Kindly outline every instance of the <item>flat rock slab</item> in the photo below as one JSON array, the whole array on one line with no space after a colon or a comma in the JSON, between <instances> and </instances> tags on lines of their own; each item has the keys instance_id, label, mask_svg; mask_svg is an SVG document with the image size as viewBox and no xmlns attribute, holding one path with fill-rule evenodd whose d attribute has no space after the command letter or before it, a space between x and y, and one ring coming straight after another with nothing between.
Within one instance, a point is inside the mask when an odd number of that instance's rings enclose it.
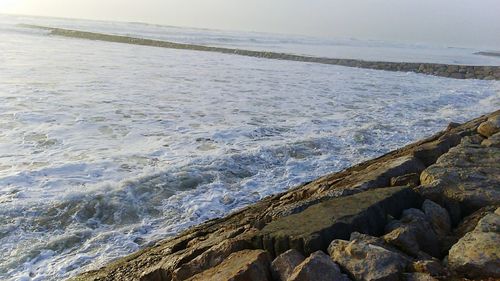
<instances>
[{"instance_id":1,"label":"flat rock slab","mask_svg":"<svg viewBox=\"0 0 500 281\"><path fill-rule=\"evenodd\" d=\"M291 248L306 254L310 254L318 250L325 251L331 241L335 239L349 239L350 234L355 231L379 236L383 233L387 215L398 217L404 209L417 206L419 201L418 195L409 187L391 187L371 190L345 197L336 198L313 205L302 212L278 219L265 226L261 231L258 243L262 243L263 248L277 255Z\"/></svg>"},{"instance_id":2,"label":"flat rock slab","mask_svg":"<svg viewBox=\"0 0 500 281\"><path fill-rule=\"evenodd\" d=\"M232 254L222 263L215 267L202 272L188 279L190 281L262 281L271 280L270 269L269 271L270 262L270 258L267 252L260 250L243 250Z\"/></svg>"},{"instance_id":3,"label":"flat rock slab","mask_svg":"<svg viewBox=\"0 0 500 281\"><path fill-rule=\"evenodd\" d=\"M460 144L439 158L436 163L422 172L421 177L421 183L424 187L421 191L426 192L425 186L431 186L452 201L459 203L461 208L465 215L469 214L478 209L490 205L500 205L500 148L475 145Z\"/></svg>"}]
</instances>

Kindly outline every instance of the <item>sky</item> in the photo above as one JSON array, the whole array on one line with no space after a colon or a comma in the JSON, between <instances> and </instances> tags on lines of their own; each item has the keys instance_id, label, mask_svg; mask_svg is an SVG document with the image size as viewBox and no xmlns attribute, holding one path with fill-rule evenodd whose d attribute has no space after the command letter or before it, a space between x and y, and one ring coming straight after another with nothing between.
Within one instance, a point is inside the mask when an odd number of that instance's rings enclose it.
<instances>
[{"instance_id":1,"label":"sky","mask_svg":"<svg viewBox=\"0 0 500 281\"><path fill-rule=\"evenodd\" d=\"M496 50L500 50L500 0L0 0L0 13L50 16L76 18L121 21L131 21L180 26L292 34L297 34L326 37L370 39L416 43L428 43L441 46L472 47Z\"/></svg>"}]
</instances>

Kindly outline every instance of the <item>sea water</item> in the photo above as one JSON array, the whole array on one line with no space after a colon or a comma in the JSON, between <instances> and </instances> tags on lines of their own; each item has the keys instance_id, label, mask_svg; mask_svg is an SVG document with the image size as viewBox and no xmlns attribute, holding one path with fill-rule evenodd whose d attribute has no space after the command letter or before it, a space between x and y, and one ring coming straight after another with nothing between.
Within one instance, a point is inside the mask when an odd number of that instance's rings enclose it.
<instances>
[{"instance_id":1,"label":"sea water","mask_svg":"<svg viewBox=\"0 0 500 281\"><path fill-rule=\"evenodd\" d=\"M460 122L500 108L500 81L458 80L411 73L379 71L318 64L271 60L196 51L166 49L50 36L46 31L19 27L20 22L201 44L284 51L329 57L339 50L359 58L377 57L405 61L414 54L428 61L495 64L495 59L471 54L476 50L417 46L355 40L341 40L165 27L132 23L115 23L7 16L0 17L0 280L55 280L67 278L79 272L97 268L112 260L140 249L157 240L169 237L188 227L225 214L301 183L382 154L443 129L451 121Z\"/></svg>"}]
</instances>

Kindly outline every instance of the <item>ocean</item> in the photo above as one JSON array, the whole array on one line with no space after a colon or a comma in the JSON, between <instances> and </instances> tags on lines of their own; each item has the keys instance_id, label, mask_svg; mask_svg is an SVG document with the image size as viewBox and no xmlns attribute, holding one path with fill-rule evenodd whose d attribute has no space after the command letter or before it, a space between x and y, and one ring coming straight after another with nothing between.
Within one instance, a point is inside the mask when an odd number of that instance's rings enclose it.
<instances>
[{"instance_id":1,"label":"ocean","mask_svg":"<svg viewBox=\"0 0 500 281\"><path fill-rule=\"evenodd\" d=\"M0 280L61 280L83 271L97 268L112 260L140 249L158 240L170 237L189 227L213 218L220 217L270 195L380 155L443 129L450 122L460 122L500 108L500 81L460 80L409 73L350 68L340 66L264 59L186 50L177 50L50 36L47 31L23 27L18 24L34 24L179 42L329 57L374 60L500 65L500 58L475 55L473 49L350 39L338 39L173 27L134 23L126 23L0 15L0 253Z\"/></svg>"}]
</instances>

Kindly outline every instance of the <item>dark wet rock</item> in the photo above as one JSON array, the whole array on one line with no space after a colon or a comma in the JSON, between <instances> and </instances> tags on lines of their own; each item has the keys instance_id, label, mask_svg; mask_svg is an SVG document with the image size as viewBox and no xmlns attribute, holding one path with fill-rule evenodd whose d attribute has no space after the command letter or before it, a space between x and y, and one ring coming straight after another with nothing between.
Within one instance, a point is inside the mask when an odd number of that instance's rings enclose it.
<instances>
[{"instance_id":1,"label":"dark wet rock","mask_svg":"<svg viewBox=\"0 0 500 281\"><path fill-rule=\"evenodd\" d=\"M411 186L415 186L419 185L420 181L420 175L417 173L413 173L409 174L406 174L404 175L391 178L390 185L393 186L403 186L407 185Z\"/></svg>"},{"instance_id":2,"label":"dark wet rock","mask_svg":"<svg viewBox=\"0 0 500 281\"><path fill-rule=\"evenodd\" d=\"M307 259L297 266L287 281L308 281L312 280L319 281L349 281L350 279L342 273L339 267L329 256L325 254L321 251L313 252ZM285 281L284 279L281 280Z\"/></svg>"},{"instance_id":3,"label":"dark wet rock","mask_svg":"<svg viewBox=\"0 0 500 281\"><path fill-rule=\"evenodd\" d=\"M279 254L291 248L296 249L303 253L309 254L318 250L326 250L328 243L337 238L348 239L351 233L355 231L376 235L383 234L387 215L399 216L403 209L418 205L419 200L415 193L408 187L391 187L367 191L349 196L324 201L312 206L300 213L281 218L270 223L263 228L261 233L263 244L263 248L273 253Z\"/></svg>"},{"instance_id":4,"label":"dark wet rock","mask_svg":"<svg viewBox=\"0 0 500 281\"><path fill-rule=\"evenodd\" d=\"M500 132L500 113L499 115L493 116L489 118L488 119L488 120L480 124L477 130L480 134L486 137L489 137L499 132Z\"/></svg>"},{"instance_id":5,"label":"dark wet rock","mask_svg":"<svg viewBox=\"0 0 500 281\"><path fill-rule=\"evenodd\" d=\"M394 229L386 228L390 232L384 235L383 238L386 242L400 249L411 256L418 257L421 251L435 257L440 257L440 244L439 239L433 229L431 224L427 220L426 215L418 209L408 209L404 211L399 224L393 224Z\"/></svg>"},{"instance_id":6,"label":"dark wet rock","mask_svg":"<svg viewBox=\"0 0 500 281\"><path fill-rule=\"evenodd\" d=\"M448 265L452 270L469 278L476 278L487 277L500 278L500 209L495 213L491 213L482 218L478 223L476 227L473 231L466 234L450 249L448 259Z\"/></svg>"},{"instance_id":7,"label":"dark wet rock","mask_svg":"<svg viewBox=\"0 0 500 281\"><path fill-rule=\"evenodd\" d=\"M426 199L422 205L422 209L436 234L441 238L446 236L450 232L451 228L451 221L448 212L442 207L434 202L430 200Z\"/></svg>"},{"instance_id":8,"label":"dark wet rock","mask_svg":"<svg viewBox=\"0 0 500 281\"><path fill-rule=\"evenodd\" d=\"M396 252L391 251L383 247L361 240L355 239L351 241L339 240L333 240L329 247L328 251L332 259L337 263L352 277L356 280L400 280L400 276L408 265L407 258Z\"/></svg>"},{"instance_id":9,"label":"dark wet rock","mask_svg":"<svg viewBox=\"0 0 500 281\"><path fill-rule=\"evenodd\" d=\"M260 250L244 250L232 254L220 264L217 266L204 271L188 279L191 281L207 281L211 280L216 281L262 281L271 280L269 268L270 262L270 257L267 252Z\"/></svg>"},{"instance_id":10,"label":"dark wet rock","mask_svg":"<svg viewBox=\"0 0 500 281\"><path fill-rule=\"evenodd\" d=\"M274 280L278 280L285 281L289 278L295 268L306 259L301 253L294 249L291 249L280 255L272 262L271 266L271 270Z\"/></svg>"}]
</instances>

